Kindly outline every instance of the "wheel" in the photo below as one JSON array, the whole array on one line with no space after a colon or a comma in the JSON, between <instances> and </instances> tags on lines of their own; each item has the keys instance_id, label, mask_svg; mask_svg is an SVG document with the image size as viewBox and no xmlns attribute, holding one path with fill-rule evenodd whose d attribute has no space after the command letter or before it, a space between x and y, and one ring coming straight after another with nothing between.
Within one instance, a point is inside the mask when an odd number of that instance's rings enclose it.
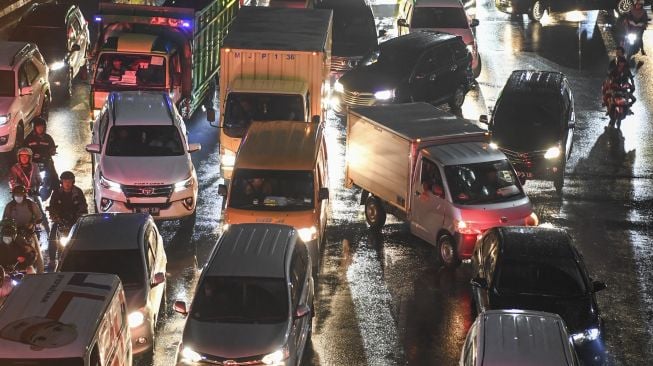
<instances>
[{"instance_id":1,"label":"wheel","mask_svg":"<svg viewBox=\"0 0 653 366\"><path fill-rule=\"evenodd\" d=\"M50 104L51 98L49 93L44 93L44 98L39 116L47 120L49 115Z\"/></svg>"},{"instance_id":2,"label":"wheel","mask_svg":"<svg viewBox=\"0 0 653 366\"><path fill-rule=\"evenodd\" d=\"M386 213L380 200L374 196L371 195L367 197L365 204L365 217L367 222L371 229L377 230L381 228L385 223L386 219Z\"/></svg>"},{"instance_id":3,"label":"wheel","mask_svg":"<svg viewBox=\"0 0 653 366\"><path fill-rule=\"evenodd\" d=\"M628 13L631 9L633 5L633 1L631 0L620 0L617 5L616 11L621 15L624 15Z\"/></svg>"},{"instance_id":4,"label":"wheel","mask_svg":"<svg viewBox=\"0 0 653 366\"><path fill-rule=\"evenodd\" d=\"M462 106L464 102L465 98L466 91L464 86L461 83L456 89L453 94L449 102L448 103L449 107L453 110L459 110Z\"/></svg>"},{"instance_id":5,"label":"wheel","mask_svg":"<svg viewBox=\"0 0 653 366\"><path fill-rule=\"evenodd\" d=\"M458 266L461 262L457 251L457 246L455 241L453 237L447 234L443 234L438 240L437 245L437 249L440 262L446 267L450 268L454 268Z\"/></svg>"},{"instance_id":6,"label":"wheel","mask_svg":"<svg viewBox=\"0 0 653 366\"><path fill-rule=\"evenodd\" d=\"M542 3L540 0L536 0L529 11L528 14L529 19L535 21L540 21L544 14L545 9L544 8Z\"/></svg>"}]
</instances>

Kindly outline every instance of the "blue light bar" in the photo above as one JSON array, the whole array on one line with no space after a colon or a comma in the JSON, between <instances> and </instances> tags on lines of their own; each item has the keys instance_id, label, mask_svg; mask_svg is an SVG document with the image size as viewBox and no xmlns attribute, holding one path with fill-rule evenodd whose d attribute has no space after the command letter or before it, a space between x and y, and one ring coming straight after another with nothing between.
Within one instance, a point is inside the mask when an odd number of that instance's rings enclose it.
<instances>
[{"instance_id":1,"label":"blue light bar","mask_svg":"<svg viewBox=\"0 0 653 366\"><path fill-rule=\"evenodd\" d=\"M181 24L182 26L182 27L186 28L190 28L191 26L191 25L190 21L183 20Z\"/></svg>"}]
</instances>

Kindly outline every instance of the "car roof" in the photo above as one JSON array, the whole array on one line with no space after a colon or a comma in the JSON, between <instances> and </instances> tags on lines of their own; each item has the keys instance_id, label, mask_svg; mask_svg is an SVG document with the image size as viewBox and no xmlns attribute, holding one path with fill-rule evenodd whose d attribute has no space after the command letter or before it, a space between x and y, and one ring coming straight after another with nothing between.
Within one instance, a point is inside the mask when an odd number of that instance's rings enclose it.
<instances>
[{"instance_id":1,"label":"car roof","mask_svg":"<svg viewBox=\"0 0 653 366\"><path fill-rule=\"evenodd\" d=\"M502 93L511 92L509 93L538 92L551 92L560 93L562 89L563 83L565 76L563 73L555 71L525 70L514 70L509 77L504 88Z\"/></svg>"},{"instance_id":2,"label":"car roof","mask_svg":"<svg viewBox=\"0 0 653 366\"><path fill-rule=\"evenodd\" d=\"M299 240L296 232L291 226L275 224L237 224L231 226L221 237L218 242L206 269L207 276L239 277L286 278L286 255L293 247L295 241Z\"/></svg>"},{"instance_id":3,"label":"car roof","mask_svg":"<svg viewBox=\"0 0 653 366\"><path fill-rule=\"evenodd\" d=\"M479 347L482 351L482 365L487 366L511 365L526 364L536 366L570 365L574 357L570 354L569 338L564 321L559 315L545 312L514 310L492 310L480 314L483 323L481 336L484 341Z\"/></svg>"},{"instance_id":4,"label":"car roof","mask_svg":"<svg viewBox=\"0 0 653 366\"><path fill-rule=\"evenodd\" d=\"M423 149L424 155L445 166L489 162L503 160L507 159L505 155L498 149L491 147L489 144L480 142L458 142L431 146Z\"/></svg>"},{"instance_id":5,"label":"car roof","mask_svg":"<svg viewBox=\"0 0 653 366\"><path fill-rule=\"evenodd\" d=\"M248 129L247 133L240 146L236 161L236 169L263 169L286 170L312 170L315 166L318 150L322 137L322 124L297 121L262 121L252 123Z\"/></svg>"},{"instance_id":6,"label":"car roof","mask_svg":"<svg viewBox=\"0 0 653 366\"><path fill-rule=\"evenodd\" d=\"M525 257L540 258L577 258L572 248L571 239L565 230L557 228L537 227L506 226L496 228L501 238L500 242L502 257L517 259Z\"/></svg>"},{"instance_id":7,"label":"car roof","mask_svg":"<svg viewBox=\"0 0 653 366\"><path fill-rule=\"evenodd\" d=\"M428 30L418 30L408 34L393 38L379 44L380 49L382 53L386 52L408 54L420 54L427 49L435 45L448 42L460 36L458 36L447 33Z\"/></svg>"},{"instance_id":8,"label":"car roof","mask_svg":"<svg viewBox=\"0 0 653 366\"><path fill-rule=\"evenodd\" d=\"M126 250L139 249L142 244L140 239L141 233L141 229L146 225L149 220L149 214L133 213L106 213L104 214L91 214L81 217L76 224L70 239L69 247L73 250L77 251L88 250Z\"/></svg>"},{"instance_id":9,"label":"car roof","mask_svg":"<svg viewBox=\"0 0 653 366\"><path fill-rule=\"evenodd\" d=\"M416 7L437 7L458 8L464 8L460 0L417 0L415 6Z\"/></svg>"},{"instance_id":10,"label":"car roof","mask_svg":"<svg viewBox=\"0 0 653 366\"><path fill-rule=\"evenodd\" d=\"M31 45L26 42L0 41L0 69L9 69L13 68L13 64L15 55L25 47Z\"/></svg>"},{"instance_id":11,"label":"car roof","mask_svg":"<svg viewBox=\"0 0 653 366\"><path fill-rule=\"evenodd\" d=\"M172 114L173 106L164 93L152 91L122 91L111 93L108 100L109 106L112 110L113 117L115 126L144 125L170 125L174 124L174 119Z\"/></svg>"}]
</instances>

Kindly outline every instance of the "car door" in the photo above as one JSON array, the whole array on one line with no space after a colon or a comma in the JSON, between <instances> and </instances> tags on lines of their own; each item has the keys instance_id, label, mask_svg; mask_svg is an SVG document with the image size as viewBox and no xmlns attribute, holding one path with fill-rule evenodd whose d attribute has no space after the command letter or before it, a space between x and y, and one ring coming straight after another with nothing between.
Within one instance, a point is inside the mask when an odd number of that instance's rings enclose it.
<instances>
[{"instance_id":1,"label":"car door","mask_svg":"<svg viewBox=\"0 0 653 366\"><path fill-rule=\"evenodd\" d=\"M19 67L19 89L30 86L32 89L32 94L25 94L20 96L26 121L31 121L33 117L35 117L40 105L43 79L39 74L37 67L33 64L31 60L27 60Z\"/></svg>"},{"instance_id":2,"label":"car door","mask_svg":"<svg viewBox=\"0 0 653 366\"><path fill-rule=\"evenodd\" d=\"M410 222L411 232L417 236L432 244L436 243L437 235L443 225L445 217L445 210L446 204L441 171L436 163L422 156L420 160L418 160L420 165L413 184L414 192L411 203L411 217Z\"/></svg>"}]
</instances>

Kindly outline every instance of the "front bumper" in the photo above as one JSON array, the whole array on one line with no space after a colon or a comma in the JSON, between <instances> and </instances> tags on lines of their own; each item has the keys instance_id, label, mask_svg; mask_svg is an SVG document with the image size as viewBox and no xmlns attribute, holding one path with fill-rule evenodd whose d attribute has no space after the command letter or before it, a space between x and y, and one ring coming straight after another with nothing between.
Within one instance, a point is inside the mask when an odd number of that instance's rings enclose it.
<instances>
[{"instance_id":1,"label":"front bumper","mask_svg":"<svg viewBox=\"0 0 653 366\"><path fill-rule=\"evenodd\" d=\"M161 197L146 198L138 197L127 198L124 194L104 189L96 189L95 202L99 213L126 213L137 212L150 213L155 220L171 220L180 219L192 215L196 209L197 191L188 189L178 192L174 192L169 198Z\"/></svg>"}]
</instances>

